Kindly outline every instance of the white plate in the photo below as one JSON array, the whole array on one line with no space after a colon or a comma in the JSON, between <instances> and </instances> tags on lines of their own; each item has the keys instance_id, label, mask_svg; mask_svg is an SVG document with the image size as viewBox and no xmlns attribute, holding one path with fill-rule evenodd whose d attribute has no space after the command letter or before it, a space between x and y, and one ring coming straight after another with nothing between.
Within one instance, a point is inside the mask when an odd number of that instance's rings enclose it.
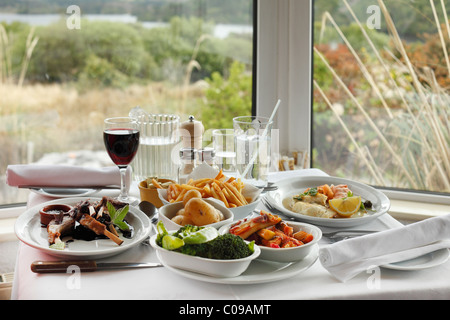
<instances>
[{"instance_id":1,"label":"white plate","mask_svg":"<svg viewBox=\"0 0 450 320\"><path fill-rule=\"evenodd\" d=\"M140 243L148 237L152 229L150 221L146 215L136 208L131 207L126 217L126 221L134 227L134 236L130 239L119 237L124 241L120 246L108 239L99 239L90 241L80 240L75 240L69 243L66 249L60 250L49 248L46 228L41 227L39 210L43 207L50 204L64 204L75 205L87 199L94 201L100 200L100 198L84 198L70 198L54 200L40 204L29 209L19 216L15 224L15 232L18 238L23 242L28 245L51 255L55 256L73 258L82 258L86 259L93 258L101 258L114 255L122 252Z\"/></svg>"},{"instance_id":2,"label":"white plate","mask_svg":"<svg viewBox=\"0 0 450 320\"><path fill-rule=\"evenodd\" d=\"M160 261L165 267L175 273L187 278L211 283L230 284L240 285L245 284L253 284L271 282L292 277L308 269L317 261L319 249L318 245L316 245L309 255L302 260L290 263L283 263L264 260L256 260L252 261L247 270L239 276L230 278L222 278L212 277L168 266L158 253L157 254Z\"/></svg>"},{"instance_id":3,"label":"white plate","mask_svg":"<svg viewBox=\"0 0 450 320\"><path fill-rule=\"evenodd\" d=\"M377 218L387 212L390 206L390 201L382 192L365 184L350 180L341 178L324 176L310 176L304 177L289 178L276 183L278 189L267 193L266 197L269 203L286 215L295 219L317 225L332 227L348 227L360 225L367 223ZM347 184L354 195L359 196L364 200L368 200L372 202L374 211L362 217L350 218L322 218L309 216L296 213L284 207L282 203L284 198L291 197L304 191L306 188L319 186L324 184L334 185L343 184Z\"/></svg>"},{"instance_id":4,"label":"white plate","mask_svg":"<svg viewBox=\"0 0 450 320\"><path fill-rule=\"evenodd\" d=\"M35 193L49 197L56 198L60 198L81 197L85 197L93 194L100 190L101 189L91 188L58 188L47 187L43 188L31 188L30 190Z\"/></svg>"},{"instance_id":5,"label":"white plate","mask_svg":"<svg viewBox=\"0 0 450 320\"><path fill-rule=\"evenodd\" d=\"M450 249L441 249L412 259L389 264L381 266L381 267L389 269L398 270L402 270L409 271L426 269L430 268L435 267L444 263L449 259L450 255Z\"/></svg>"}]
</instances>

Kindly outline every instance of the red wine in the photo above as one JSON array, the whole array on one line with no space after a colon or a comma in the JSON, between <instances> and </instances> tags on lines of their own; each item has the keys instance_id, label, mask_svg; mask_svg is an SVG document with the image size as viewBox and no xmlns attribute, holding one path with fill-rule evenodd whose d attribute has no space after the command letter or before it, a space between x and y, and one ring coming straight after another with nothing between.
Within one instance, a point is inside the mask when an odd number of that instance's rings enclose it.
<instances>
[{"instance_id":1,"label":"red wine","mask_svg":"<svg viewBox=\"0 0 450 320\"><path fill-rule=\"evenodd\" d=\"M132 161L136 154L139 144L139 131L134 129L125 129L115 128L105 130L103 136L106 149L110 157L115 164L119 166L126 166Z\"/></svg>"}]
</instances>

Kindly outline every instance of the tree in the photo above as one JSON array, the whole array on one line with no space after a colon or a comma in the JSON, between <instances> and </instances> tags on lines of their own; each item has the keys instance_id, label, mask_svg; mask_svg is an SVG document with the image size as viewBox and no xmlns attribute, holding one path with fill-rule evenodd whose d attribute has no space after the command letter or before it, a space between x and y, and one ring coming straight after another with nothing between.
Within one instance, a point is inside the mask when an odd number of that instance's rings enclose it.
<instances>
[{"instance_id":1,"label":"tree","mask_svg":"<svg viewBox=\"0 0 450 320\"><path fill-rule=\"evenodd\" d=\"M238 61L234 61L230 69L230 73L228 79L224 79L224 77L217 72L213 73L210 79L207 80L209 87L206 92L206 100L202 109L201 117L205 129L224 128L233 128L232 118L238 116L251 115L252 95L252 78L250 73L246 72L244 64Z\"/></svg>"}]
</instances>

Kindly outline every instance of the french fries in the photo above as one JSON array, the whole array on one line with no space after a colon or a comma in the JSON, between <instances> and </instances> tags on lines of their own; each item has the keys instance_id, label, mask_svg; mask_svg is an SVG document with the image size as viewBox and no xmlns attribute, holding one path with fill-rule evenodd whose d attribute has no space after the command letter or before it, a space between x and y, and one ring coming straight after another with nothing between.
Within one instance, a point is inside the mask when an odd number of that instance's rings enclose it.
<instances>
[{"instance_id":1,"label":"french fries","mask_svg":"<svg viewBox=\"0 0 450 320\"><path fill-rule=\"evenodd\" d=\"M194 180L192 179L184 184L170 184L167 191L167 200L172 203L182 201L186 192L193 189L200 191L202 198L206 198L213 197L223 202L227 208L232 208L242 206L249 204L250 199L246 199L242 193L244 185L242 181L233 177L229 178L226 177L221 170L215 178L206 178Z\"/></svg>"}]
</instances>

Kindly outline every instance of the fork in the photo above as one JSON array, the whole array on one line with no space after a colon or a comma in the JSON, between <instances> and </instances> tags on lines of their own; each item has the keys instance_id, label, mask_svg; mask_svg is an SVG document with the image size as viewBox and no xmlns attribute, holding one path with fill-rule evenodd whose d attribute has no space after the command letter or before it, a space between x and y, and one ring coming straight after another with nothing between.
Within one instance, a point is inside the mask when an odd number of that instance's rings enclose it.
<instances>
[{"instance_id":1,"label":"fork","mask_svg":"<svg viewBox=\"0 0 450 320\"><path fill-rule=\"evenodd\" d=\"M280 216L281 216L285 219L290 220L296 220L292 217L289 217L284 214L283 212L276 208L271 204L270 203L264 196L262 199L263 204L268 208L271 213L275 213Z\"/></svg>"},{"instance_id":2,"label":"fork","mask_svg":"<svg viewBox=\"0 0 450 320\"><path fill-rule=\"evenodd\" d=\"M336 242L356 237L373 233L377 232L379 231L369 230L338 230L340 231L328 232L322 232L322 236L323 236L332 242Z\"/></svg>"}]
</instances>

